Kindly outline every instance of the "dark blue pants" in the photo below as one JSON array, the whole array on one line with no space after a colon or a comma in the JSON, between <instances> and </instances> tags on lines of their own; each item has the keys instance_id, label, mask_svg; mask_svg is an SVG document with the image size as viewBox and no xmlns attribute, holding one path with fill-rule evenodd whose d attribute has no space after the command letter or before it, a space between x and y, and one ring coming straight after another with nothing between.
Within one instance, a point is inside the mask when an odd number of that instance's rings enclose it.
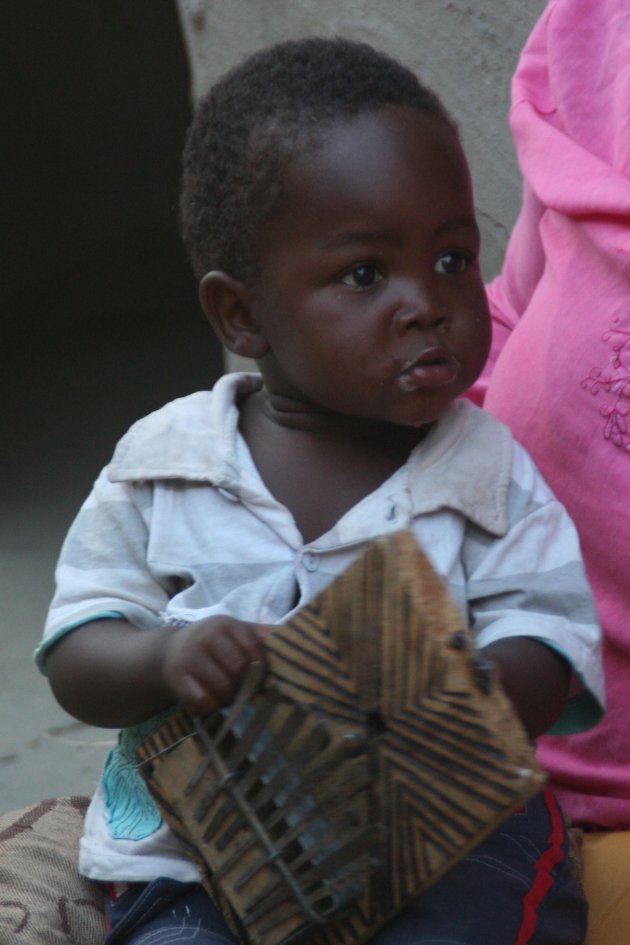
<instances>
[{"instance_id":1,"label":"dark blue pants","mask_svg":"<svg viewBox=\"0 0 630 945\"><path fill-rule=\"evenodd\" d=\"M510 818L426 892L376 934L371 945L581 945L586 933L586 902L568 854L566 828L551 792L546 790ZM117 900L108 899L105 907L112 930L105 945L169 945L188 941L198 945L233 945L234 938L217 909L199 884L184 884L160 878L152 883L134 885Z\"/></svg>"}]
</instances>

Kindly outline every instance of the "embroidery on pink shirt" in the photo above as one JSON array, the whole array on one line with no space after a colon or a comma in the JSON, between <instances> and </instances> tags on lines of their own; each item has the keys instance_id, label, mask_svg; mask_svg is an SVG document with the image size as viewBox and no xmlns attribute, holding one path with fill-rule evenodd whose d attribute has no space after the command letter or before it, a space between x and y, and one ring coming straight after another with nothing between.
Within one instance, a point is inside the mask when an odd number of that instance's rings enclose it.
<instances>
[{"instance_id":1,"label":"embroidery on pink shirt","mask_svg":"<svg viewBox=\"0 0 630 945\"><path fill-rule=\"evenodd\" d=\"M621 326L621 319L618 317L612 320L610 327L602 336L602 340L612 348L612 352L605 367L592 369L588 377L583 380L581 385L583 389L590 391L593 396L598 396L602 391L607 401L599 408L604 421L604 437L617 447L630 453L630 426L627 419L630 412L630 330Z\"/></svg>"}]
</instances>

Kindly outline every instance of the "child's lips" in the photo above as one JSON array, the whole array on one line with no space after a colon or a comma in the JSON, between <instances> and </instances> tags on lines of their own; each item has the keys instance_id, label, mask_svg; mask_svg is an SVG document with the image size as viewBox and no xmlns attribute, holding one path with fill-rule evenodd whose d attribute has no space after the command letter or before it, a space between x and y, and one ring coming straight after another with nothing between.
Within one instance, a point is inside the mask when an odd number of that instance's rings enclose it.
<instances>
[{"instance_id":1,"label":"child's lips","mask_svg":"<svg viewBox=\"0 0 630 945\"><path fill-rule=\"evenodd\" d=\"M432 347L425 350L419 355L404 363L396 377L396 383L404 392L411 392L428 388L446 386L455 380L459 371L459 363L450 352L440 347Z\"/></svg>"}]
</instances>

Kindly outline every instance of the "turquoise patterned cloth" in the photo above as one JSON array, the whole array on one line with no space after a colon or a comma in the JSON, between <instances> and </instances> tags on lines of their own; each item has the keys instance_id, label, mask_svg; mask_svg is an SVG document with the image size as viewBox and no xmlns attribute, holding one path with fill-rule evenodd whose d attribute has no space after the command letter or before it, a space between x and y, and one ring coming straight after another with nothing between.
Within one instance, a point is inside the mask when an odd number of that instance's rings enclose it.
<instances>
[{"instance_id":1,"label":"turquoise patterned cloth","mask_svg":"<svg viewBox=\"0 0 630 945\"><path fill-rule=\"evenodd\" d=\"M162 824L161 814L147 787L146 782L139 772L136 751L138 746L173 710L171 708L137 726L124 729L119 733L118 743L109 754L102 774L101 783L108 814L108 824L114 839L141 840L156 832Z\"/></svg>"}]
</instances>

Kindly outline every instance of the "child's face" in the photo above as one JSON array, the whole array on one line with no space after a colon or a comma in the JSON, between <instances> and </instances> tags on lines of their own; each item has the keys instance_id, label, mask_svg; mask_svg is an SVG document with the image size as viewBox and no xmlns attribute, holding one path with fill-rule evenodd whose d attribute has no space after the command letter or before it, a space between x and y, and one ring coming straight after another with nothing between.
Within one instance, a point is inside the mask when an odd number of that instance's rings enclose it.
<instances>
[{"instance_id":1,"label":"child's face","mask_svg":"<svg viewBox=\"0 0 630 945\"><path fill-rule=\"evenodd\" d=\"M259 364L268 394L284 397L311 412L329 413L417 428L438 419L452 401L476 380L487 358L490 332L486 298L478 266L479 240L466 161L452 131L440 120L405 107L389 106L334 127L322 135L315 150L292 164L279 210L262 233L258 279L250 286L253 313L270 348Z\"/></svg>"}]
</instances>

